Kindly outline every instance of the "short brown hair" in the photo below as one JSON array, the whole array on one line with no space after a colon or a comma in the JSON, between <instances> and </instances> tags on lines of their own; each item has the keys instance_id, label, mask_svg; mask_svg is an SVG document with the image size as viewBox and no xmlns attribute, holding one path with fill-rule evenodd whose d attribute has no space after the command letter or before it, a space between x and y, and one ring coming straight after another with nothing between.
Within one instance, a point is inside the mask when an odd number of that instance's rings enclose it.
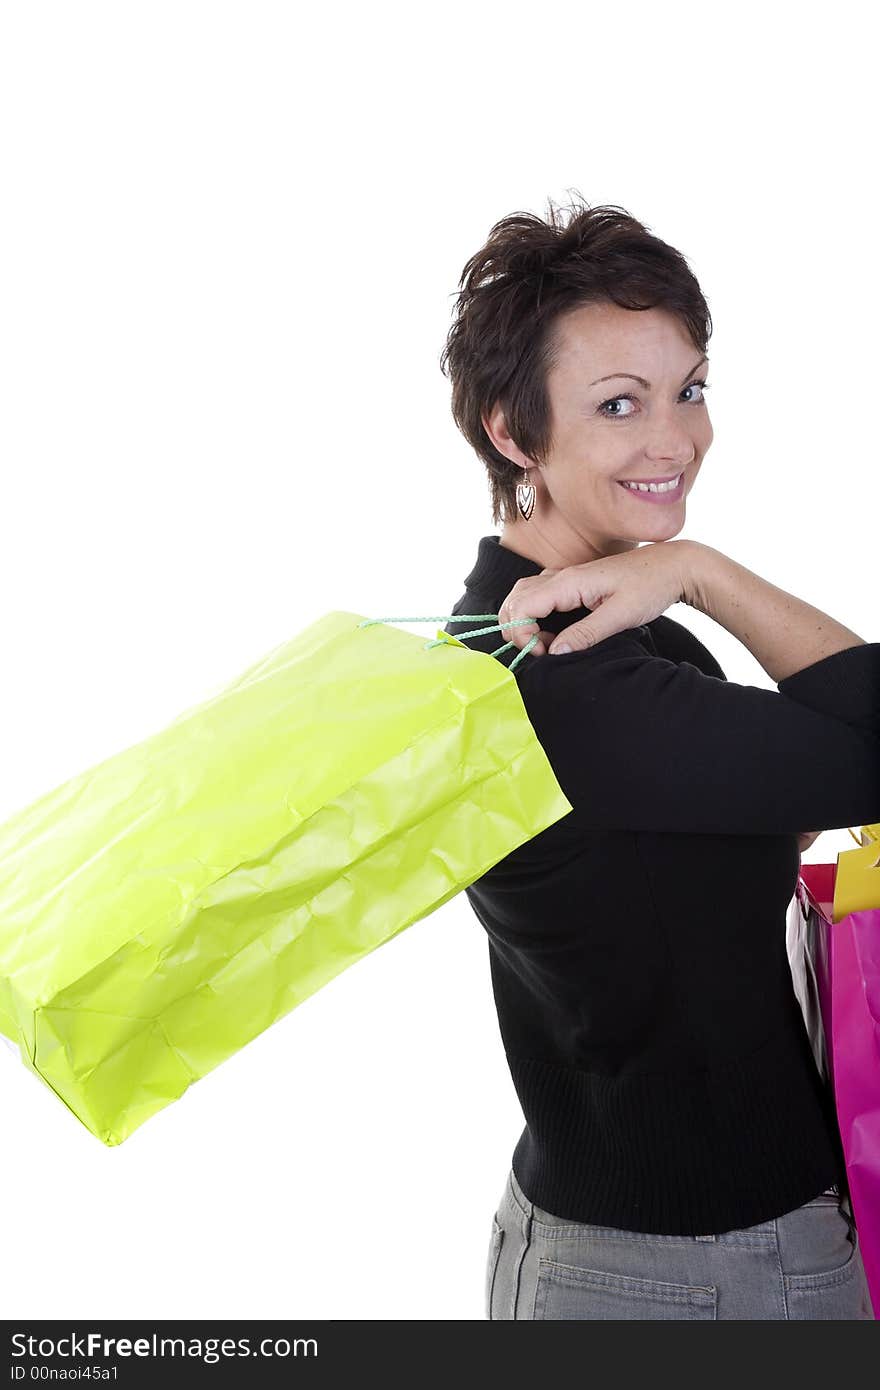
<instances>
[{"instance_id":1,"label":"short brown hair","mask_svg":"<svg viewBox=\"0 0 880 1390\"><path fill-rule=\"evenodd\" d=\"M494 225L485 244L467 261L460 277L455 314L440 360L441 369L452 381L452 413L458 427L488 469L494 524L516 517L515 488L524 471L495 448L481 420L500 401L509 431L521 451L537 463L545 463L550 445L550 412L545 380L559 346L552 327L559 316L584 304L610 301L626 309L664 308L678 317L698 350L705 355L712 330L710 312L699 285L684 256L652 233L622 207L571 203L568 222L558 218L559 208L549 198L547 220L526 212L515 212Z\"/></svg>"}]
</instances>

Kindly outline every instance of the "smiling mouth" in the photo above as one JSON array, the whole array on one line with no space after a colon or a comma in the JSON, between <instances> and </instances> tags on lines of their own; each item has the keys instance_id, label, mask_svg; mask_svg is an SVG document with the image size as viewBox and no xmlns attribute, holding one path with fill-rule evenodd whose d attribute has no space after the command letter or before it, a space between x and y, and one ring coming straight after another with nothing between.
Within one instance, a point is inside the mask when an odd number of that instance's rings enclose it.
<instances>
[{"instance_id":1,"label":"smiling mouth","mask_svg":"<svg viewBox=\"0 0 880 1390\"><path fill-rule=\"evenodd\" d=\"M636 480L616 480L624 490L638 497L654 501L666 501L677 500L683 494L684 486L684 470L670 479L646 481L640 483Z\"/></svg>"}]
</instances>

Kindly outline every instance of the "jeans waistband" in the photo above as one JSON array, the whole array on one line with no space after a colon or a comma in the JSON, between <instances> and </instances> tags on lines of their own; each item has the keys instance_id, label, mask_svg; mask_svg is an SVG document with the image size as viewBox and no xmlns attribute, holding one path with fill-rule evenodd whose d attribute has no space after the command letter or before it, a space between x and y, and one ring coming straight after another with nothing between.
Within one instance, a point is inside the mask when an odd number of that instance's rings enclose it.
<instances>
[{"instance_id":1,"label":"jeans waistband","mask_svg":"<svg viewBox=\"0 0 880 1390\"><path fill-rule=\"evenodd\" d=\"M735 1242L741 1236L742 1242L775 1239L777 1217L747 1228L743 1232L735 1231L678 1238L710 1242L722 1239ZM508 1171L507 1190L509 1196L524 1217L540 1221L540 1216L535 1216L535 1212L541 1210L523 1193L512 1167ZM821 1193L835 1198L842 1213L852 1228L854 1224L848 1193L841 1193L836 1183ZM634 1239L638 1239L639 1232L625 1232ZM571 1225L590 1225L594 1224L571 1221ZM652 1233L643 1233L649 1238ZM617 1229L603 1227L599 1229Z\"/></svg>"}]
</instances>

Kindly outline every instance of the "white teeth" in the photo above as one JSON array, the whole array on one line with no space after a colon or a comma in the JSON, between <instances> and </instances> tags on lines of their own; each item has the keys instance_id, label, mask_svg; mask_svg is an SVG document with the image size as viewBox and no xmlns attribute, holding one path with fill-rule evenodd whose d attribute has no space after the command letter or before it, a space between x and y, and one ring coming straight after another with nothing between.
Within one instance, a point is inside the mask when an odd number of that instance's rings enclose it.
<instances>
[{"instance_id":1,"label":"white teeth","mask_svg":"<svg viewBox=\"0 0 880 1390\"><path fill-rule=\"evenodd\" d=\"M666 483L656 484L636 483L624 482L624 486L634 490L657 492L667 492L676 489L679 485L683 475L681 474L675 479Z\"/></svg>"}]
</instances>

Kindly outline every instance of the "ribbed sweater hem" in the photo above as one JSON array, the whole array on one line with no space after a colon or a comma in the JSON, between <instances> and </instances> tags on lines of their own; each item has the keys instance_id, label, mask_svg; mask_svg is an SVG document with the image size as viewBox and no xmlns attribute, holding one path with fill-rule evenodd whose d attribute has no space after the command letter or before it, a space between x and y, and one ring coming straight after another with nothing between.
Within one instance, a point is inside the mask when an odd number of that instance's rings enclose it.
<instances>
[{"instance_id":1,"label":"ribbed sweater hem","mask_svg":"<svg viewBox=\"0 0 880 1390\"><path fill-rule=\"evenodd\" d=\"M539 1208L561 1219L647 1233L678 1235L717 1234L758 1224L801 1206L834 1183L846 1184L845 1166L832 1100L815 1067L806 1037L788 1024L755 1052L716 1068L678 1074L637 1074L606 1076L541 1059L508 1057L512 1076L527 1123L513 1154L512 1169L525 1195Z\"/></svg>"}]
</instances>

